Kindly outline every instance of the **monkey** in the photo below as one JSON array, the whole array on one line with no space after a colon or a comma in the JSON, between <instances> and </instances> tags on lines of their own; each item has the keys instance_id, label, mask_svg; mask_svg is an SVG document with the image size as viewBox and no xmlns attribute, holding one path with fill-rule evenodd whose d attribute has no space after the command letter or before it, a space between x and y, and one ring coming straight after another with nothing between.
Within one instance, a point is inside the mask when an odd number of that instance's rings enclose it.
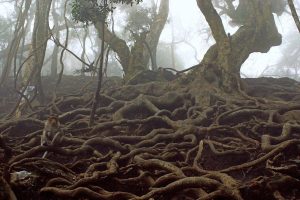
<instances>
[{"instance_id":1,"label":"monkey","mask_svg":"<svg viewBox=\"0 0 300 200\"><path fill-rule=\"evenodd\" d=\"M62 128L61 130L61 125L57 116L49 116L45 123L43 131L41 138L41 146L47 146L55 144L58 140L59 138L61 141L61 137L63 136ZM43 156L42 158L45 158L48 152L46 151Z\"/></svg>"},{"instance_id":2,"label":"monkey","mask_svg":"<svg viewBox=\"0 0 300 200\"><path fill-rule=\"evenodd\" d=\"M50 145L55 133L59 132L60 127L60 123L57 117L55 116L49 116L44 125L44 127L41 139L41 145L44 146Z\"/></svg>"}]
</instances>

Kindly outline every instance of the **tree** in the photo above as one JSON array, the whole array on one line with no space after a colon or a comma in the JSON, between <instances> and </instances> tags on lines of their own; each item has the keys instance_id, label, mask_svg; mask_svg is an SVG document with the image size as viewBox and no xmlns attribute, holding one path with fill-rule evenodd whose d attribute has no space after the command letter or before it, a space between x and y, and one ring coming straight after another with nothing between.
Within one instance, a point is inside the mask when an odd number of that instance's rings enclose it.
<instances>
[{"instance_id":1,"label":"tree","mask_svg":"<svg viewBox=\"0 0 300 200\"><path fill-rule=\"evenodd\" d=\"M297 28L300 33L300 21L298 16L297 13L296 9L294 5L293 0L288 0L288 4L290 8L291 12L297 27Z\"/></svg>"},{"instance_id":2,"label":"tree","mask_svg":"<svg viewBox=\"0 0 300 200\"><path fill-rule=\"evenodd\" d=\"M167 20L169 8L169 0L162 0L159 8L150 26L149 31L143 31L137 34L133 34L134 40L135 40L132 48L129 47L124 39L122 39L116 35L112 32L105 26L104 35L104 39L105 41L118 56L123 69L125 74L125 79L128 80L139 72L146 69L150 58L150 54L144 44L147 43L153 55L156 55L156 50L160 35ZM96 1L80 0L75 0L73 3L73 8L72 12L74 19L83 22L92 22L97 30L99 35L101 36L103 31L101 24L101 17L98 16L102 12L106 12L112 9L110 8L104 8ZM140 3L140 0L135 1L112 1L110 2L131 4L134 2Z\"/></svg>"},{"instance_id":3,"label":"tree","mask_svg":"<svg viewBox=\"0 0 300 200\"><path fill-rule=\"evenodd\" d=\"M244 18L235 25L241 26L233 36L226 34L219 14L210 0L198 0L198 4L209 24L216 42L209 50L202 62L194 67L191 73L183 74L186 70L178 72L179 79L171 83L157 82L135 85L118 85L111 87L112 82L108 83L104 93L100 95L104 58L104 33L102 33L101 50L101 64L98 75L98 83L92 110L87 108L91 101L86 95L73 94L56 100L41 109L30 114L30 118L15 120L2 120L0 126L0 185L4 187L0 191L0 199L123 199L138 200L161 199L225 199L242 200L265 199L299 199L299 128L299 84L290 80L265 80L247 80L257 92L251 97L236 87L241 63L254 51L265 52L272 46L279 44L281 40L272 16L274 0L241 0L235 5L231 5L233 0L227 1L234 11L242 8ZM38 134L42 131L44 115L50 113L55 106L64 112L57 118L64 124L48 146L38 145ZM103 32L105 31L106 7L108 0L104 0L99 10L104 12L99 20ZM97 116L92 127L87 126L87 115L94 112ZM207 106L201 97L214 95L218 97ZM39 158L45 151L53 153L46 159ZM77 89L84 83L66 85ZM99 97L104 103L96 110ZM272 94L265 98L265 93ZM61 136L63 130L67 133ZM43 131L48 131L46 126Z\"/></svg>"},{"instance_id":4,"label":"tree","mask_svg":"<svg viewBox=\"0 0 300 200\"><path fill-rule=\"evenodd\" d=\"M8 42L11 38L11 36L13 33L11 20L7 19L3 18L5 17L0 17L0 51L1 52L7 48L9 44ZM2 72L2 68L5 62L4 57L4 55L0 53L0 72Z\"/></svg>"},{"instance_id":5,"label":"tree","mask_svg":"<svg viewBox=\"0 0 300 200\"><path fill-rule=\"evenodd\" d=\"M56 44L53 49L52 55L51 68L51 74L50 72L51 77L55 78L57 75L58 56L59 51L59 48ZM58 29L59 25L59 14L57 12L56 1L53 1L52 4L52 14L54 25L55 30L54 33L56 38L59 39L60 39L60 33Z\"/></svg>"},{"instance_id":6,"label":"tree","mask_svg":"<svg viewBox=\"0 0 300 200\"><path fill-rule=\"evenodd\" d=\"M32 73L33 80L34 85L36 85L38 93L39 93L39 100L43 105L44 99L44 94L42 86L41 76L41 72L44 60L47 44L47 42L49 38L49 14L52 2L52 0L46 0L48 1L41 0L37 0L36 3L35 19L32 37L33 56L34 62L34 67Z\"/></svg>"},{"instance_id":7,"label":"tree","mask_svg":"<svg viewBox=\"0 0 300 200\"><path fill-rule=\"evenodd\" d=\"M11 25L12 23L10 19L5 19L5 18L0 16L0 28L1 26L0 31L0 49L1 51L5 49L6 47L7 49L8 43L8 42L12 33L12 29Z\"/></svg>"},{"instance_id":8,"label":"tree","mask_svg":"<svg viewBox=\"0 0 300 200\"><path fill-rule=\"evenodd\" d=\"M17 56L18 49L20 45L20 43L25 34L24 27L25 22L27 18L28 14L31 4L31 0L25 0L21 2L21 5L18 12L18 17L13 36L10 43L9 44L6 51L7 55L4 67L2 71L0 83L0 86L2 86L6 80L10 73L12 66L14 58ZM24 5L24 10L23 8Z\"/></svg>"},{"instance_id":9,"label":"tree","mask_svg":"<svg viewBox=\"0 0 300 200\"><path fill-rule=\"evenodd\" d=\"M280 45L282 40L275 23L274 18L272 13L276 12L272 6L273 1L269 0L264 1L256 0L240 0L238 6L234 7L233 2L229 0L225 2L230 12L225 12L233 21L239 17L241 25L235 34L231 35L226 33L220 16L217 12L213 4L210 0L197 0L198 5L210 27L213 36L216 42L216 44L210 47L201 63L194 74L194 76L203 77L207 82L216 86L228 92L232 91L237 88L236 79L239 75L241 66L252 52L268 52L272 46Z\"/></svg>"}]
</instances>

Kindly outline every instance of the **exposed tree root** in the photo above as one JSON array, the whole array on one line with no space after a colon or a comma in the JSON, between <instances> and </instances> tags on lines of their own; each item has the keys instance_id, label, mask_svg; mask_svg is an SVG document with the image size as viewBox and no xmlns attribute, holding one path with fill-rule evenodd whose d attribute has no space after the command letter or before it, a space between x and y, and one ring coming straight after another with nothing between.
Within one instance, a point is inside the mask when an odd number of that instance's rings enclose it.
<instances>
[{"instance_id":1,"label":"exposed tree root","mask_svg":"<svg viewBox=\"0 0 300 200\"><path fill-rule=\"evenodd\" d=\"M0 199L109 199L113 200L188 199L204 200L221 199L251 200L256 199L300 199L300 173L300 134L300 105L291 99L297 98L277 94L275 89L263 82L263 86L246 90L244 95L230 94L222 94L215 90L205 90L200 94L196 88L187 87L183 88L174 84L153 82L140 85L132 85L103 88L106 92L101 95L101 107L97 108L94 127L88 127L91 95L82 96L75 94L64 96L59 96L46 107L36 109L30 118L22 118L18 120L1 120L0 128ZM64 134L60 141L48 146L38 146L45 117L56 110L60 112L59 119L63 126ZM264 90L268 86L276 96L265 96ZM293 90L295 95L300 88L293 86ZM41 157L47 151L47 160ZM287 86L282 83L280 91Z\"/></svg>"}]
</instances>

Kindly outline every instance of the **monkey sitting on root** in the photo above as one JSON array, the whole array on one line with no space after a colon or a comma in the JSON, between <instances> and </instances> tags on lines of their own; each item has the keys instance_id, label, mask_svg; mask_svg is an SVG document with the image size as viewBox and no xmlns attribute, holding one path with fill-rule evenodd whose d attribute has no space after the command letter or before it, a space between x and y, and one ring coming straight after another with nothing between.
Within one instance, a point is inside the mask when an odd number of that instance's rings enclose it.
<instances>
[{"instance_id":1,"label":"monkey sitting on root","mask_svg":"<svg viewBox=\"0 0 300 200\"><path fill-rule=\"evenodd\" d=\"M57 116L49 116L44 125L43 134L42 132L41 141L41 146L46 146L53 145L60 141L62 141L61 140L63 136L63 132L61 128L61 125ZM46 151L43 155L42 159L43 158L45 158L47 156L48 152Z\"/></svg>"}]
</instances>

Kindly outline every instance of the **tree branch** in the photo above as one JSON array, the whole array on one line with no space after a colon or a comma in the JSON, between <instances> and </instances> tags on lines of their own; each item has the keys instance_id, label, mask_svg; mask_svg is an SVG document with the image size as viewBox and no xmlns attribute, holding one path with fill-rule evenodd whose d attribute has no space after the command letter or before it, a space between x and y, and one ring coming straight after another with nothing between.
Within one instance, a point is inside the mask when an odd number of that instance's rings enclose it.
<instances>
[{"instance_id":1,"label":"tree branch","mask_svg":"<svg viewBox=\"0 0 300 200\"><path fill-rule=\"evenodd\" d=\"M300 33L300 22L299 18L297 14L297 12L294 5L293 0L288 0L288 3L291 10L292 15L296 24L298 30Z\"/></svg>"},{"instance_id":2,"label":"tree branch","mask_svg":"<svg viewBox=\"0 0 300 200\"><path fill-rule=\"evenodd\" d=\"M165 25L168 18L169 12L169 0L162 0L160 4L159 10L154 19L149 30L150 31L147 36L146 41L150 48L154 59L156 60L156 51L160 36L161 33ZM144 59L148 62L150 54L149 55L147 51L147 55Z\"/></svg>"},{"instance_id":3,"label":"tree branch","mask_svg":"<svg viewBox=\"0 0 300 200\"><path fill-rule=\"evenodd\" d=\"M105 26L103 32L102 29L102 22L98 20L99 21L94 21L93 23L98 32L100 38L101 37L102 39L102 33L104 32L104 41L108 44L109 44L112 50L117 53L118 56L121 64L124 69L123 69L125 72L125 74L128 69L130 53L129 47L127 46L126 42L118 37L114 34Z\"/></svg>"},{"instance_id":4,"label":"tree branch","mask_svg":"<svg viewBox=\"0 0 300 200\"><path fill-rule=\"evenodd\" d=\"M213 36L216 41L217 45L220 44L228 39L221 19L219 15L215 9L211 1L212 0L197 0L198 7L199 7L209 25L211 29L212 33Z\"/></svg>"}]
</instances>

